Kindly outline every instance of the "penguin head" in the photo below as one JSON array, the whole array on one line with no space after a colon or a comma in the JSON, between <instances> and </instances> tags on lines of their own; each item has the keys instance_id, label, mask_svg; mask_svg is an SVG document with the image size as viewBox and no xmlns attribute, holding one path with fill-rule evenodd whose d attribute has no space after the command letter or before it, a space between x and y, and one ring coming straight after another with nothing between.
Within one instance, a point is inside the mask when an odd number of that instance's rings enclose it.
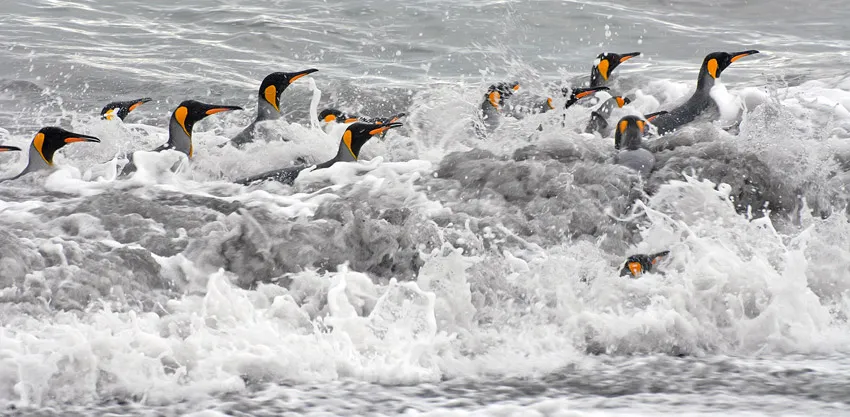
<instances>
[{"instance_id":1,"label":"penguin head","mask_svg":"<svg viewBox=\"0 0 850 417\"><path fill-rule=\"evenodd\" d=\"M640 55L640 52L634 52L623 54L619 54L606 52L598 55L592 68L591 77L591 85L593 86L598 85L608 80L614 69L622 63L632 58Z\"/></svg>"},{"instance_id":2,"label":"penguin head","mask_svg":"<svg viewBox=\"0 0 850 417\"><path fill-rule=\"evenodd\" d=\"M629 150L637 150L640 146L643 133L646 128L646 122L637 116L629 115L620 119L617 125L615 135L615 149L619 149L622 147Z\"/></svg>"},{"instance_id":3,"label":"penguin head","mask_svg":"<svg viewBox=\"0 0 850 417\"><path fill-rule=\"evenodd\" d=\"M0 152L18 151L22 151L21 150L19 147L7 145L0 145Z\"/></svg>"},{"instance_id":4,"label":"penguin head","mask_svg":"<svg viewBox=\"0 0 850 417\"><path fill-rule=\"evenodd\" d=\"M519 90L520 86L518 82L500 82L489 87L486 96L486 98L492 107L499 109L504 105L505 100L512 96L515 91Z\"/></svg>"},{"instance_id":5,"label":"penguin head","mask_svg":"<svg viewBox=\"0 0 850 417\"><path fill-rule=\"evenodd\" d=\"M394 122L385 124L356 122L350 125L343 134L342 138L342 142L356 161L359 157L359 153L363 145L370 140L373 136L382 134L390 129L403 126L401 122Z\"/></svg>"},{"instance_id":6,"label":"penguin head","mask_svg":"<svg viewBox=\"0 0 850 417\"><path fill-rule=\"evenodd\" d=\"M620 272L620 276L626 276L630 275L634 278L637 278L644 273L648 272L652 272L653 268L663 257L668 255L671 251L663 251L658 253L648 255L644 254L640 254L629 256L623 266Z\"/></svg>"},{"instance_id":7,"label":"penguin head","mask_svg":"<svg viewBox=\"0 0 850 417\"><path fill-rule=\"evenodd\" d=\"M97 137L71 132L58 127L44 127L35 136L32 142L32 147L41 157L47 165L53 165L53 159L55 152L69 143L82 142L90 142L99 143L100 141Z\"/></svg>"},{"instance_id":8,"label":"penguin head","mask_svg":"<svg viewBox=\"0 0 850 417\"><path fill-rule=\"evenodd\" d=\"M355 116L350 116L340 110L328 108L321 111L318 116L318 119L327 123L337 122L338 123L352 123L357 121L359 119Z\"/></svg>"},{"instance_id":9,"label":"penguin head","mask_svg":"<svg viewBox=\"0 0 850 417\"><path fill-rule=\"evenodd\" d=\"M107 104L100 113L103 118L109 120L114 120L116 117L122 120L132 111L142 104L152 101L152 99L146 97L140 99L124 101L117 101Z\"/></svg>"},{"instance_id":10,"label":"penguin head","mask_svg":"<svg viewBox=\"0 0 850 417\"><path fill-rule=\"evenodd\" d=\"M594 94L599 91L605 91L610 89L604 86L596 86L594 87L590 87L562 88L562 93L565 97L569 97L565 105L565 109L568 108L574 104L579 100L590 96Z\"/></svg>"},{"instance_id":11,"label":"penguin head","mask_svg":"<svg viewBox=\"0 0 850 417\"><path fill-rule=\"evenodd\" d=\"M297 72L275 72L265 77L260 86L259 91L259 96L260 100L265 102L272 106L279 114L280 110L280 96L287 87L299 78L318 71L317 69L309 69Z\"/></svg>"},{"instance_id":12,"label":"penguin head","mask_svg":"<svg viewBox=\"0 0 850 417\"><path fill-rule=\"evenodd\" d=\"M192 137L192 131L194 124L210 115L225 111L242 110L240 106L215 105L203 103L193 100L182 101L172 114L171 122L177 124L188 137Z\"/></svg>"},{"instance_id":13,"label":"penguin head","mask_svg":"<svg viewBox=\"0 0 850 417\"><path fill-rule=\"evenodd\" d=\"M700 81L706 76L716 79L720 77L721 73L732 63L743 57L759 53L757 50L749 50L745 51L729 53L725 52L712 52L705 57L700 72Z\"/></svg>"}]
</instances>

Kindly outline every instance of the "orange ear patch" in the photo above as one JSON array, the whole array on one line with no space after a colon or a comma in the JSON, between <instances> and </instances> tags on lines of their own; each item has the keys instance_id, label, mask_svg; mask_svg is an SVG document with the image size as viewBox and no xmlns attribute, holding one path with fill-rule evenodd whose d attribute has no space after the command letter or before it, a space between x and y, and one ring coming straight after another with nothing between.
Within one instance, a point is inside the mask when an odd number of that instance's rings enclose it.
<instances>
[{"instance_id":1,"label":"orange ear patch","mask_svg":"<svg viewBox=\"0 0 850 417\"><path fill-rule=\"evenodd\" d=\"M332 114L329 114L324 117L324 122L329 123L335 121L337 117L336 116Z\"/></svg>"},{"instance_id":2,"label":"orange ear patch","mask_svg":"<svg viewBox=\"0 0 850 417\"><path fill-rule=\"evenodd\" d=\"M351 154L354 159L358 161L357 155L353 152L352 145L352 135L351 131L347 130L346 130L343 135L342 140Z\"/></svg>"},{"instance_id":3,"label":"orange ear patch","mask_svg":"<svg viewBox=\"0 0 850 417\"><path fill-rule=\"evenodd\" d=\"M180 106L174 111L174 115L175 119L185 132L187 136L191 137L191 133L186 129L185 122L186 118L188 114L188 110L185 106Z\"/></svg>"},{"instance_id":4,"label":"orange ear patch","mask_svg":"<svg viewBox=\"0 0 850 417\"><path fill-rule=\"evenodd\" d=\"M625 104L626 104L624 99L620 96L618 96L616 97L616 101L618 105L618 107L622 108Z\"/></svg>"},{"instance_id":5,"label":"orange ear patch","mask_svg":"<svg viewBox=\"0 0 850 417\"><path fill-rule=\"evenodd\" d=\"M264 91L264 97L266 101L274 107L276 111L280 112L277 102L277 88L273 85L269 85Z\"/></svg>"},{"instance_id":6,"label":"orange ear patch","mask_svg":"<svg viewBox=\"0 0 850 417\"><path fill-rule=\"evenodd\" d=\"M489 94L488 99L490 103L494 108L499 109L499 103L501 96L499 92L494 91Z\"/></svg>"},{"instance_id":7,"label":"orange ear patch","mask_svg":"<svg viewBox=\"0 0 850 417\"><path fill-rule=\"evenodd\" d=\"M597 67L603 79L607 81L609 77L609 70L610 64L607 58L603 58L599 63Z\"/></svg>"},{"instance_id":8,"label":"orange ear patch","mask_svg":"<svg viewBox=\"0 0 850 417\"><path fill-rule=\"evenodd\" d=\"M713 77L711 78L717 78L717 75L718 63L716 59L713 58L708 61L707 65L707 69L708 73Z\"/></svg>"},{"instance_id":9,"label":"orange ear patch","mask_svg":"<svg viewBox=\"0 0 850 417\"><path fill-rule=\"evenodd\" d=\"M638 262L631 262L627 265L632 275L635 277L639 276L642 272L642 267L640 263Z\"/></svg>"},{"instance_id":10,"label":"orange ear patch","mask_svg":"<svg viewBox=\"0 0 850 417\"><path fill-rule=\"evenodd\" d=\"M618 128L621 134L625 133L625 131L628 126L628 121L624 120L620 120Z\"/></svg>"},{"instance_id":11,"label":"orange ear patch","mask_svg":"<svg viewBox=\"0 0 850 417\"><path fill-rule=\"evenodd\" d=\"M551 98L547 98L547 104L549 108L550 109L554 110L555 108L553 104L553 99Z\"/></svg>"},{"instance_id":12,"label":"orange ear patch","mask_svg":"<svg viewBox=\"0 0 850 417\"><path fill-rule=\"evenodd\" d=\"M643 131L645 127L645 122L641 120L639 120L636 122L640 130Z\"/></svg>"},{"instance_id":13,"label":"orange ear patch","mask_svg":"<svg viewBox=\"0 0 850 417\"><path fill-rule=\"evenodd\" d=\"M45 157L43 153L43 147L45 136L43 133L37 133L33 140L32 144L42 158L48 165L52 165L52 161L48 161Z\"/></svg>"}]
</instances>

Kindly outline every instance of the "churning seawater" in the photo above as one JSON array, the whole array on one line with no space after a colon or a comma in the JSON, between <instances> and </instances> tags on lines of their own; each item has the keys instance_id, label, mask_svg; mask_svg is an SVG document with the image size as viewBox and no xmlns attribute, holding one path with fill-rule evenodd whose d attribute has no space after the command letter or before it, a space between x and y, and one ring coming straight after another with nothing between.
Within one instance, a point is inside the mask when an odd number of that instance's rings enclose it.
<instances>
[{"instance_id":1,"label":"churning seawater","mask_svg":"<svg viewBox=\"0 0 850 417\"><path fill-rule=\"evenodd\" d=\"M410 415L449 416L850 415L850 75L850 10L844 1L522 1L58 0L0 2L0 143L26 148L40 126L57 125L102 138L101 144L72 144L59 151L55 170L0 184L0 416L149 416ZM659 167L646 179L611 163L612 139L582 133L590 112L585 106L506 121L498 132L481 139L471 127L484 92L494 82L520 80L520 96L551 96L562 87L586 82L593 59L599 52L643 52L618 69L611 90L634 99L623 111L636 114L668 109L691 94L702 58L711 51L761 50L724 71L723 121L695 124L654 143ZM243 188L230 180L290 164L297 157L319 162L332 156L340 137L326 135L311 116L311 106L379 116L405 111L405 126L365 145L362 160L302 176L293 188L273 183ZM115 180L116 156L165 143L169 113L184 99L243 106L247 110L209 117L196 126L194 159L175 174L171 152L140 159L138 176ZM320 69L285 91L282 106L288 121L277 124L294 142L257 142L241 150L217 147L253 120L259 82L269 72ZM671 250L656 273L634 280L617 276L626 255ZM121 123L99 120L98 111L109 100L153 97ZM26 153L0 153L0 178L12 177L27 163Z\"/></svg>"}]
</instances>

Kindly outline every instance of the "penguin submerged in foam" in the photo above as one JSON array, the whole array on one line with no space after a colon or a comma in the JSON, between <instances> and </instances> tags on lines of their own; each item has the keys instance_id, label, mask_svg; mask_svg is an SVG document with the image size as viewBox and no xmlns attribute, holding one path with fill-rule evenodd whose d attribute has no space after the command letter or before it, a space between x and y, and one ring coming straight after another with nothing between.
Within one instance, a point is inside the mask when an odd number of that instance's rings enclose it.
<instances>
[{"instance_id":1,"label":"penguin submerged in foam","mask_svg":"<svg viewBox=\"0 0 850 417\"><path fill-rule=\"evenodd\" d=\"M131 112L143 104L152 101L152 99L147 97L138 99L125 101L118 101L112 102L104 106L100 113L103 119L110 120L114 120L117 118L123 121L128 115Z\"/></svg>"},{"instance_id":2,"label":"penguin submerged in foam","mask_svg":"<svg viewBox=\"0 0 850 417\"><path fill-rule=\"evenodd\" d=\"M218 105L208 104L192 100L186 100L181 103L173 112L170 118L169 125L169 137L168 142L154 149L153 152L160 152L166 150L175 150L186 154L190 160L193 155L193 144L192 137L194 125L201 120L211 115L222 112L236 110L242 110L242 108L237 106ZM129 163L122 170L121 175L127 175L137 170L131 155Z\"/></svg>"},{"instance_id":3,"label":"penguin submerged in foam","mask_svg":"<svg viewBox=\"0 0 850 417\"><path fill-rule=\"evenodd\" d=\"M654 268L660 260L661 260L671 252L668 250L648 255L644 254L638 254L629 256L622 266L620 272L620 276L630 276L633 278L638 278L645 273L655 272Z\"/></svg>"},{"instance_id":4,"label":"penguin submerged in foam","mask_svg":"<svg viewBox=\"0 0 850 417\"><path fill-rule=\"evenodd\" d=\"M281 95L293 82L305 76L318 71L318 69L308 69L303 71L293 72L277 72L267 75L263 80L259 88L258 95L258 101L257 116L254 121L230 141L233 146L240 147L247 143L253 142L257 133L257 124L264 121L281 119Z\"/></svg>"},{"instance_id":5,"label":"penguin submerged in foam","mask_svg":"<svg viewBox=\"0 0 850 417\"><path fill-rule=\"evenodd\" d=\"M615 155L614 162L619 165L625 166L639 172L644 176L648 176L654 167L656 160L652 152L642 147L642 137L647 127L645 121L639 117L630 115L622 118L618 123L616 129L614 147L620 152Z\"/></svg>"},{"instance_id":6,"label":"penguin submerged in foam","mask_svg":"<svg viewBox=\"0 0 850 417\"><path fill-rule=\"evenodd\" d=\"M605 52L598 55L591 70L590 81L590 87L602 86L607 84L614 70L621 64L632 58L640 55L640 52L634 52L623 54Z\"/></svg>"},{"instance_id":7,"label":"penguin submerged in foam","mask_svg":"<svg viewBox=\"0 0 850 417\"><path fill-rule=\"evenodd\" d=\"M495 130L500 126L501 122L502 113L507 101L520 87L519 82L500 82L489 87L480 106L479 115L482 123L487 132L491 132Z\"/></svg>"},{"instance_id":8,"label":"penguin submerged in foam","mask_svg":"<svg viewBox=\"0 0 850 417\"><path fill-rule=\"evenodd\" d=\"M723 52L712 52L705 57L698 75L698 82L695 93L683 104L671 110L666 114L658 117L653 123L657 128L659 136L665 134L693 121L707 110L717 109L717 105L710 94L712 87L725 69L740 58L759 53L756 49L731 53Z\"/></svg>"},{"instance_id":9,"label":"penguin submerged in foam","mask_svg":"<svg viewBox=\"0 0 850 417\"><path fill-rule=\"evenodd\" d=\"M70 143L85 142L99 143L101 141L97 137L71 132L58 127L44 127L36 134L31 143L29 150L29 160L27 165L22 172L15 176L2 181L16 179L33 172L51 169L54 166L53 159L55 152ZM20 151L20 148L9 146L4 146L4 151L15 150Z\"/></svg>"},{"instance_id":10,"label":"penguin submerged in foam","mask_svg":"<svg viewBox=\"0 0 850 417\"><path fill-rule=\"evenodd\" d=\"M381 134L390 129L402 126L402 123L395 122L384 124L374 124L355 122L348 126L341 138L336 156L328 161L315 165L315 169L323 169L331 166L338 162L354 162L358 160L361 148L374 136ZM291 185L302 171L312 166L306 165L295 166L271 171L236 181L238 184L248 185L264 181L271 180Z\"/></svg>"}]
</instances>

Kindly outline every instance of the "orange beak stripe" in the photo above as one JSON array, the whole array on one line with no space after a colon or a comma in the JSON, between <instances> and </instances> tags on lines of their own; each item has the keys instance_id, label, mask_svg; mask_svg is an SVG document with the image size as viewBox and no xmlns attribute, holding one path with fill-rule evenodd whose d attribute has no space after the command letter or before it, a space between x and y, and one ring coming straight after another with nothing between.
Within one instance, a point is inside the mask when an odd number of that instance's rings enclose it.
<instances>
[{"instance_id":1,"label":"orange beak stripe","mask_svg":"<svg viewBox=\"0 0 850 417\"><path fill-rule=\"evenodd\" d=\"M215 108L213 109L207 110L205 113L208 115L210 115L218 113L232 110L233 109L223 108Z\"/></svg>"},{"instance_id":2,"label":"orange beak stripe","mask_svg":"<svg viewBox=\"0 0 850 417\"><path fill-rule=\"evenodd\" d=\"M353 123L357 121L359 119L355 118L348 118L343 122L348 123Z\"/></svg>"},{"instance_id":3,"label":"orange beak stripe","mask_svg":"<svg viewBox=\"0 0 850 417\"><path fill-rule=\"evenodd\" d=\"M594 91L585 91L587 92L582 92L576 95L576 98L580 99L589 96L596 92Z\"/></svg>"},{"instance_id":4,"label":"orange beak stripe","mask_svg":"<svg viewBox=\"0 0 850 417\"><path fill-rule=\"evenodd\" d=\"M621 63L622 63L634 57L635 56L624 56L618 61Z\"/></svg>"},{"instance_id":5,"label":"orange beak stripe","mask_svg":"<svg viewBox=\"0 0 850 417\"><path fill-rule=\"evenodd\" d=\"M64 141L66 143L70 143L83 142L87 141L87 139L78 137L68 137L70 138L65 138Z\"/></svg>"},{"instance_id":6,"label":"orange beak stripe","mask_svg":"<svg viewBox=\"0 0 850 417\"><path fill-rule=\"evenodd\" d=\"M300 74L292 77L291 79L290 77L289 83L291 84L298 79L307 75L309 74L305 73L304 74Z\"/></svg>"},{"instance_id":7,"label":"orange beak stripe","mask_svg":"<svg viewBox=\"0 0 850 417\"><path fill-rule=\"evenodd\" d=\"M390 129L390 127L385 127L376 128L369 132L371 136L372 135L376 135L384 132Z\"/></svg>"},{"instance_id":8,"label":"orange beak stripe","mask_svg":"<svg viewBox=\"0 0 850 417\"><path fill-rule=\"evenodd\" d=\"M129 111L131 112L140 106L144 102L137 102L129 107Z\"/></svg>"}]
</instances>

